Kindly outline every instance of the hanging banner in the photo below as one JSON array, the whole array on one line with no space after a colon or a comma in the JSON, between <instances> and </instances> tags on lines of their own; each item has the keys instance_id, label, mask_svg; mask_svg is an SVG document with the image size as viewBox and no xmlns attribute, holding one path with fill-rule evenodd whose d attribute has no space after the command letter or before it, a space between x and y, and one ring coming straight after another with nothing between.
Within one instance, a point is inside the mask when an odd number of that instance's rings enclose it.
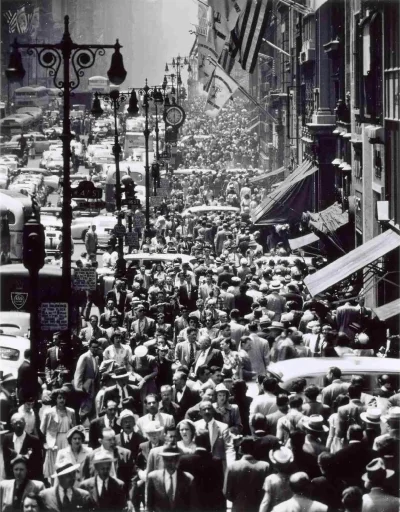
<instances>
[{"instance_id":1,"label":"hanging banner","mask_svg":"<svg viewBox=\"0 0 400 512\"><path fill-rule=\"evenodd\" d=\"M206 104L205 113L210 117L216 118L220 111L226 103L240 86L218 65L214 73L209 90Z\"/></svg>"}]
</instances>

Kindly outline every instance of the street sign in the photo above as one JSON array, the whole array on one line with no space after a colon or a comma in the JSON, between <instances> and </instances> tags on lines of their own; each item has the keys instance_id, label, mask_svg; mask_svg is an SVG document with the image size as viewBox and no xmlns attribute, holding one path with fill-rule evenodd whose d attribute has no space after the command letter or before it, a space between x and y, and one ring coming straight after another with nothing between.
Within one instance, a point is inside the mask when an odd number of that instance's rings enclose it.
<instances>
[{"instance_id":1,"label":"street sign","mask_svg":"<svg viewBox=\"0 0 400 512\"><path fill-rule=\"evenodd\" d=\"M142 212L136 212L133 218L134 224L134 226L137 228L141 228L145 227L145 216Z\"/></svg>"},{"instance_id":2,"label":"street sign","mask_svg":"<svg viewBox=\"0 0 400 512\"><path fill-rule=\"evenodd\" d=\"M89 181L81 181L76 188L71 188L71 197L74 198L97 199L102 199L102 189L94 186L93 182Z\"/></svg>"},{"instance_id":3,"label":"street sign","mask_svg":"<svg viewBox=\"0 0 400 512\"><path fill-rule=\"evenodd\" d=\"M126 227L122 224L118 224L118 223L114 226L113 230L115 235L118 237L124 236L126 232Z\"/></svg>"},{"instance_id":4,"label":"street sign","mask_svg":"<svg viewBox=\"0 0 400 512\"><path fill-rule=\"evenodd\" d=\"M159 206L161 205L163 201L163 197L159 196L152 196L150 197L149 198L151 207L152 206Z\"/></svg>"},{"instance_id":5,"label":"street sign","mask_svg":"<svg viewBox=\"0 0 400 512\"><path fill-rule=\"evenodd\" d=\"M50 302L46 303L42 303L40 310L40 322L41 330L46 331L63 331L68 329L68 303L63 303Z\"/></svg>"},{"instance_id":6,"label":"street sign","mask_svg":"<svg viewBox=\"0 0 400 512\"><path fill-rule=\"evenodd\" d=\"M162 188L157 188L157 196L164 197L168 197L170 195L170 191L168 189Z\"/></svg>"},{"instance_id":7,"label":"street sign","mask_svg":"<svg viewBox=\"0 0 400 512\"><path fill-rule=\"evenodd\" d=\"M74 273L73 282L73 288L76 290L96 290L97 280L96 268L82 268L80 269L75 269Z\"/></svg>"},{"instance_id":8,"label":"street sign","mask_svg":"<svg viewBox=\"0 0 400 512\"><path fill-rule=\"evenodd\" d=\"M135 198L136 199L130 199L126 200L128 205L132 207L135 206L136 206L140 207L141 203L139 199Z\"/></svg>"},{"instance_id":9,"label":"street sign","mask_svg":"<svg viewBox=\"0 0 400 512\"><path fill-rule=\"evenodd\" d=\"M76 209L81 210L99 209L103 209L107 206L106 205L105 201L89 201L85 202L79 202Z\"/></svg>"},{"instance_id":10,"label":"street sign","mask_svg":"<svg viewBox=\"0 0 400 512\"><path fill-rule=\"evenodd\" d=\"M131 231L133 232L127 232L125 236L125 244L128 246L132 246L137 248L139 246L139 242L138 233L135 231Z\"/></svg>"}]
</instances>

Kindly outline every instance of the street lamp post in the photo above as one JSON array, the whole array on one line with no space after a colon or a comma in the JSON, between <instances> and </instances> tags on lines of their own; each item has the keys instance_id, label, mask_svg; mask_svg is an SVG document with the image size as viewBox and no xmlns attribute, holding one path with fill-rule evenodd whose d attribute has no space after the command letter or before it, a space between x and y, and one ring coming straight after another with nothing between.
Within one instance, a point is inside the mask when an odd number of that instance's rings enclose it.
<instances>
[{"instance_id":1,"label":"street lamp post","mask_svg":"<svg viewBox=\"0 0 400 512\"><path fill-rule=\"evenodd\" d=\"M61 136L63 147L63 197L62 206L63 228L63 264L62 268L63 290L68 309L68 325L67 334L70 334L72 315L71 306L72 290L72 249L71 230L72 214L71 197L70 166L71 152L70 143L72 139L70 117L71 92L80 86L80 78L84 76L84 71L94 65L97 55L105 56L105 49L115 49L108 74L110 81L116 85L120 85L125 79L127 74L124 68L122 56L120 52L121 46L118 41L113 45L97 45L77 44L72 41L69 30L69 16L64 16L64 33L60 42L53 44L26 44L18 43L16 39L12 45L12 50L8 67L5 73L9 81L21 82L25 74L19 49L26 48L28 55L36 54L40 65L49 71L49 76L53 78L54 86L60 90L63 98L63 132ZM58 78L61 66L63 71L63 78ZM72 66L74 76L70 77L70 66Z\"/></svg>"},{"instance_id":2,"label":"street lamp post","mask_svg":"<svg viewBox=\"0 0 400 512\"><path fill-rule=\"evenodd\" d=\"M186 67L187 67L189 74L192 70L189 60L187 60L191 58L186 56L182 57L179 55L173 58L171 63L166 63L165 68L165 72L170 71L168 66L172 66L175 70L175 75L170 76L176 76L177 85L177 89L176 102L178 106L180 103L181 95L181 91L180 89L182 85L181 70Z\"/></svg>"}]
</instances>

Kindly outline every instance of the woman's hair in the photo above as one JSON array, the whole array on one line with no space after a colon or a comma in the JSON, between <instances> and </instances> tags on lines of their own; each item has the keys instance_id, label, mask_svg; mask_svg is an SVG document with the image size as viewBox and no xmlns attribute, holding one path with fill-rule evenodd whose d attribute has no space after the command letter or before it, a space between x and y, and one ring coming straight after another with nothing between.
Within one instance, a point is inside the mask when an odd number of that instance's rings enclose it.
<instances>
[{"instance_id":1,"label":"woman's hair","mask_svg":"<svg viewBox=\"0 0 400 512\"><path fill-rule=\"evenodd\" d=\"M292 383L291 390L291 391L295 393L299 393L303 392L307 384L307 382L305 378L301 378L296 380Z\"/></svg>"},{"instance_id":2,"label":"woman's hair","mask_svg":"<svg viewBox=\"0 0 400 512\"><path fill-rule=\"evenodd\" d=\"M189 428L191 432L192 440L194 439L196 433L196 429L192 422L185 419L178 423L177 428L179 434L180 436L180 428L181 426L185 426Z\"/></svg>"},{"instance_id":3,"label":"woman's hair","mask_svg":"<svg viewBox=\"0 0 400 512\"><path fill-rule=\"evenodd\" d=\"M229 347L231 350L232 348L232 341L230 339L224 338L219 341L222 342L222 341L226 343Z\"/></svg>"},{"instance_id":4,"label":"woman's hair","mask_svg":"<svg viewBox=\"0 0 400 512\"><path fill-rule=\"evenodd\" d=\"M349 402L349 395L339 394L336 398L333 403L333 408L336 413L337 411L340 406L347 405Z\"/></svg>"},{"instance_id":5,"label":"woman's hair","mask_svg":"<svg viewBox=\"0 0 400 512\"><path fill-rule=\"evenodd\" d=\"M66 399L67 399L67 392L63 389L56 389L51 392L51 398L53 403L55 404L57 400L57 397L61 395L62 396Z\"/></svg>"}]
</instances>

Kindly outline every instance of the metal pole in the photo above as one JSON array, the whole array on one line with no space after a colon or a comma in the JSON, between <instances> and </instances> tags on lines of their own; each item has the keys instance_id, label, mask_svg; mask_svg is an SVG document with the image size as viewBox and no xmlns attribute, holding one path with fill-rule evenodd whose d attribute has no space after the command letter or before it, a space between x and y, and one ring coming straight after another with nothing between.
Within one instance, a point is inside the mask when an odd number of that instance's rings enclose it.
<instances>
[{"instance_id":1,"label":"metal pole","mask_svg":"<svg viewBox=\"0 0 400 512\"><path fill-rule=\"evenodd\" d=\"M158 163L159 157L159 135L158 116L158 110L157 103L158 102L154 101L155 105L156 121L155 127L156 139L156 160Z\"/></svg>"},{"instance_id":2,"label":"metal pole","mask_svg":"<svg viewBox=\"0 0 400 512\"><path fill-rule=\"evenodd\" d=\"M72 295L71 291L72 281L71 277L72 273L72 257L71 228L72 218L71 195L70 170L70 162L71 154L70 143L71 139L70 120L70 60L72 48L72 42L68 27L69 23L68 16L65 19L65 29L61 44L62 49L64 80L63 99L64 103L63 108L63 132L61 137L63 145L63 166L64 170L63 181L63 200L62 205L63 227L63 253L62 276L64 292L68 310L68 330L67 328L68 342L72 323L72 303L71 299Z\"/></svg>"},{"instance_id":3,"label":"metal pole","mask_svg":"<svg viewBox=\"0 0 400 512\"><path fill-rule=\"evenodd\" d=\"M30 361L31 367L34 371L38 372L40 368L39 363L39 340L40 334L39 311L39 299L38 295L39 285L39 269L30 269L29 271L31 288L29 293L30 301L30 305L29 309L30 313L30 342L31 354ZM32 393L36 393L36 390L32 390Z\"/></svg>"},{"instance_id":4,"label":"metal pole","mask_svg":"<svg viewBox=\"0 0 400 512\"><path fill-rule=\"evenodd\" d=\"M122 224L122 219L119 215L122 209L122 194L121 190L120 159L121 148L119 144L119 140L117 120L117 114L119 93L114 96L116 97L111 97L112 104L113 108L114 118L114 146L113 150L115 159L116 171L116 207L118 218L118 224ZM118 236L118 258L120 261L123 260L124 253L123 252L124 245L123 244L123 236Z\"/></svg>"},{"instance_id":5,"label":"metal pole","mask_svg":"<svg viewBox=\"0 0 400 512\"><path fill-rule=\"evenodd\" d=\"M146 210L145 215L146 219L146 235L148 236L150 229L150 180L149 157L149 135L150 133L148 123L148 113L149 109L148 96L148 91L147 80L146 85L144 89L144 97L145 119L145 127L144 131L145 141L145 175L146 179L145 183L146 193Z\"/></svg>"}]
</instances>

